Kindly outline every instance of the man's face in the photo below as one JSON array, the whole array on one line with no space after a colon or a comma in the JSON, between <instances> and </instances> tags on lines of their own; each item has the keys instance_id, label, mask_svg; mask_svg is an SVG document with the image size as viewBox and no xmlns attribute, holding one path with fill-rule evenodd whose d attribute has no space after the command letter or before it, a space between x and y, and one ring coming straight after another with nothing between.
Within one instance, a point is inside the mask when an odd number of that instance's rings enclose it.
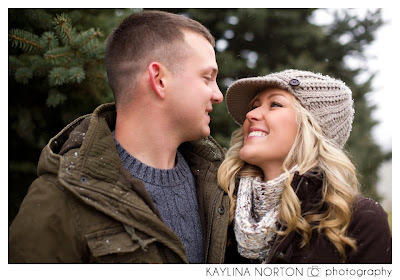
<instances>
[{"instance_id":1,"label":"man's face","mask_svg":"<svg viewBox=\"0 0 400 280\"><path fill-rule=\"evenodd\" d=\"M170 102L171 116L178 130L183 141L190 141L205 137L210 134L210 126L209 128L210 118L209 113L211 113L213 104L222 102L223 96L217 84L216 79L218 71L215 54L213 47L205 38L198 34L191 32L185 32L185 57L182 62L182 64L178 66L179 70L171 74L171 78L168 83L168 97Z\"/></svg>"}]
</instances>

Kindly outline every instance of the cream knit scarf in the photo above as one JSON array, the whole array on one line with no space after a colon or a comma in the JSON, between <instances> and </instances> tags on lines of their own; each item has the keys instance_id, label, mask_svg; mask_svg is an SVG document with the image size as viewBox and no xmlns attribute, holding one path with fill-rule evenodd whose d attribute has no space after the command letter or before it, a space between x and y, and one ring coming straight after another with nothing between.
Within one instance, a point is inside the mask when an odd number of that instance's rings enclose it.
<instances>
[{"instance_id":1,"label":"cream knit scarf","mask_svg":"<svg viewBox=\"0 0 400 280\"><path fill-rule=\"evenodd\" d=\"M234 230L238 246L238 251L241 256L250 259L257 259L262 262L267 258L272 246L272 244L276 235L275 231L277 228L277 218L280 206L281 196L285 186L285 183L289 176L286 172L278 177L267 182L263 182L257 177L241 177L238 192L234 223ZM290 173L293 173L297 167L297 165L290 170Z\"/></svg>"}]
</instances>

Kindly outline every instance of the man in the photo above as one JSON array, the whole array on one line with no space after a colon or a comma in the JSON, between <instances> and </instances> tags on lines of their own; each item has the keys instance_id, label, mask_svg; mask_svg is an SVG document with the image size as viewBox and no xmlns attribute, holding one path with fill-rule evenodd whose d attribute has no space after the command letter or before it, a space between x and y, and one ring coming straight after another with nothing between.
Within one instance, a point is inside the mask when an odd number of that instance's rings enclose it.
<instances>
[{"instance_id":1,"label":"man","mask_svg":"<svg viewBox=\"0 0 400 280\"><path fill-rule=\"evenodd\" d=\"M210 137L209 116L213 104L221 102L223 98L216 82L218 69L214 49L214 39L205 27L195 21L182 16L158 11L148 11L128 16L108 38L105 59L108 78L115 97L115 104L100 105L92 114L77 119L55 136L43 150L38 165L38 179L33 182L15 220L10 227L9 261L41 263L64 262L70 263L89 262L167 263L220 263L224 261L229 206L227 197L216 183L217 169L224 156L222 148Z\"/></svg>"}]
</instances>

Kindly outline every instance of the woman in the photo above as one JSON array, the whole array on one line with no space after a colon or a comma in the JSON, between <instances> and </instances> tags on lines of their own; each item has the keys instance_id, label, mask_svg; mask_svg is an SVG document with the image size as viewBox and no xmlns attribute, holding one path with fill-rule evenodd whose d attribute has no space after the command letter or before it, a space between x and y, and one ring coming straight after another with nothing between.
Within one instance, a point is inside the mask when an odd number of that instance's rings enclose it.
<instances>
[{"instance_id":1,"label":"woman","mask_svg":"<svg viewBox=\"0 0 400 280\"><path fill-rule=\"evenodd\" d=\"M235 262L290 263L391 263L391 234L387 219L387 215L380 205L373 200L362 197L359 191L355 168L347 156L343 149L351 130L354 112L350 89L342 82L333 78L306 71L287 70L261 77L240 79L232 84L227 91L226 98L228 110L235 121L243 127L233 133L230 148L219 170L219 183L229 195L231 202L230 214L240 259L235 259L230 251L227 255L227 261Z\"/></svg>"}]
</instances>

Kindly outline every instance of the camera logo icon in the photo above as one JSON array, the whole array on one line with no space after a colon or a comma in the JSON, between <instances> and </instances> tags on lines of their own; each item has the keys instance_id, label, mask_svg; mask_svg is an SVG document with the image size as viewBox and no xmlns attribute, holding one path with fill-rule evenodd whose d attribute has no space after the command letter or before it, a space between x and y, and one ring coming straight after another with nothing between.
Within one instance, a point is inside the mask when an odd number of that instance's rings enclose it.
<instances>
[{"instance_id":1,"label":"camera logo icon","mask_svg":"<svg viewBox=\"0 0 400 280\"><path fill-rule=\"evenodd\" d=\"M310 277L320 277L321 275L321 268L320 268L317 266L312 266L307 269L307 276Z\"/></svg>"}]
</instances>

